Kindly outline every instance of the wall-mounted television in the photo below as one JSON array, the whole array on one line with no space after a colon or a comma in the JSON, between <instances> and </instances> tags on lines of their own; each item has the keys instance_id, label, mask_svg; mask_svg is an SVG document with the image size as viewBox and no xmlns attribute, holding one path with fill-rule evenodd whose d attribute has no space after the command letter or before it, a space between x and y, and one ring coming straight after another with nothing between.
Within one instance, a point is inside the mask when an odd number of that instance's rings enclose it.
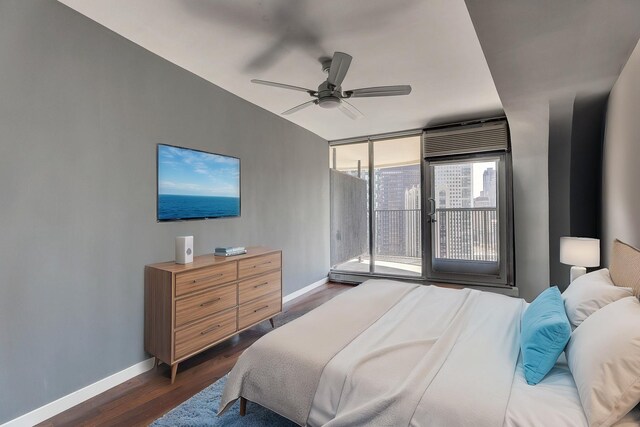
<instances>
[{"instance_id":1,"label":"wall-mounted television","mask_svg":"<svg viewBox=\"0 0 640 427\"><path fill-rule=\"evenodd\" d=\"M162 144L157 145L157 220L161 222L231 217L240 217L240 158Z\"/></svg>"}]
</instances>

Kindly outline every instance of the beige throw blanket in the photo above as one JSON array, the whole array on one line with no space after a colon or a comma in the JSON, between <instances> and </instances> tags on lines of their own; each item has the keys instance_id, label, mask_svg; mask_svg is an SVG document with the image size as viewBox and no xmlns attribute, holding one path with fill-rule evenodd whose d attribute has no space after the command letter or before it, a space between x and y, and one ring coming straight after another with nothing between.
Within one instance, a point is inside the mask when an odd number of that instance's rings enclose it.
<instances>
[{"instance_id":1,"label":"beige throw blanket","mask_svg":"<svg viewBox=\"0 0 640 427\"><path fill-rule=\"evenodd\" d=\"M375 322L407 294L420 285L404 284L383 280L372 280L340 295L296 320L274 330L257 341L243 353L229 375L221 401L221 413L240 396L259 404L301 425L305 425L323 369L330 359Z\"/></svg>"}]
</instances>

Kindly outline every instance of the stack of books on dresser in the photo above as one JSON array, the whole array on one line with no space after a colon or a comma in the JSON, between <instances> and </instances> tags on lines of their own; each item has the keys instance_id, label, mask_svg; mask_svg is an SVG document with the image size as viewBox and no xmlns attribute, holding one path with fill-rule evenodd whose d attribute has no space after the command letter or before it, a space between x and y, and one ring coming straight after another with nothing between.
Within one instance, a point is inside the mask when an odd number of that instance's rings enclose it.
<instances>
[{"instance_id":1,"label":"stack of books on dresser","mask_svg":"<svg viewBox=\"0 0 640 427\"><path fill-rule=\"evenodd\" d=\"M232 256L237 255L246 254L247 252L245 247L216 247L214 251L214 255L217 256Z\"/></svg>"}]
</instances>

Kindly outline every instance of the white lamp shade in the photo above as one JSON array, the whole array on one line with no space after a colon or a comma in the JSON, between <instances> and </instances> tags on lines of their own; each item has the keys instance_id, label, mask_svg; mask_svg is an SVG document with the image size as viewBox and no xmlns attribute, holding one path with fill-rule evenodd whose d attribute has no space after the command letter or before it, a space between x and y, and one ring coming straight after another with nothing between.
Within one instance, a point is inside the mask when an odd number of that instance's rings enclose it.
<instances>
[{"instance_id":1,"label":"white lamp shade","mask_svg":"<svg viewBox=\"0 0 640 427\"><path fill-rule=\"evenodd\" d=\"M576 237L560 237L560 262L568 265L586 267L596 267L600 265L600 248L599 239Z\"/></svg>"}]
</instances>

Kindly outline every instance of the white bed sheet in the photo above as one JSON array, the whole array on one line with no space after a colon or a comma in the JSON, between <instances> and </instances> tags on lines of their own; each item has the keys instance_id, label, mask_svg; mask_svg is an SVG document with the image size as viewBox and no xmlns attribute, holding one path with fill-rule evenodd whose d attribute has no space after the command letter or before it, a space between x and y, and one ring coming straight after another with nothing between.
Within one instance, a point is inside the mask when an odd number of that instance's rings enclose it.
<instances>
[{"instance_id":1,"label":"white bed sheet","mask_svg":"<svg viewBox=\"0 0 640 427\"><path fill-rule=\"evenodd\" d=\"M521 358L518 362L512 387L510 399L505 416L504 427L546 426L563 427L587 427L588 423L582 407L573 377L567 365L563 352L554 368L540 383L534 386L528 385L524 376L524 371ZM640 406L638 406L614 426L617 427L640 427Z\"/></svg>"},{"instance_id":2,"label":"white bed sheet","mask_svg":"<svg viewBox=\"0 0 640 427\"><path fill-rule=\"evenodd\" d=\"M528 385L526 381L521 356L518 362L512 387L510 399L505 416L504 426L507 427L544 425L562 427L580 427L588 425L573 378L566 364L563 353L556 365L539 384L534 386Z\"/></svg>"}]
</instances>

